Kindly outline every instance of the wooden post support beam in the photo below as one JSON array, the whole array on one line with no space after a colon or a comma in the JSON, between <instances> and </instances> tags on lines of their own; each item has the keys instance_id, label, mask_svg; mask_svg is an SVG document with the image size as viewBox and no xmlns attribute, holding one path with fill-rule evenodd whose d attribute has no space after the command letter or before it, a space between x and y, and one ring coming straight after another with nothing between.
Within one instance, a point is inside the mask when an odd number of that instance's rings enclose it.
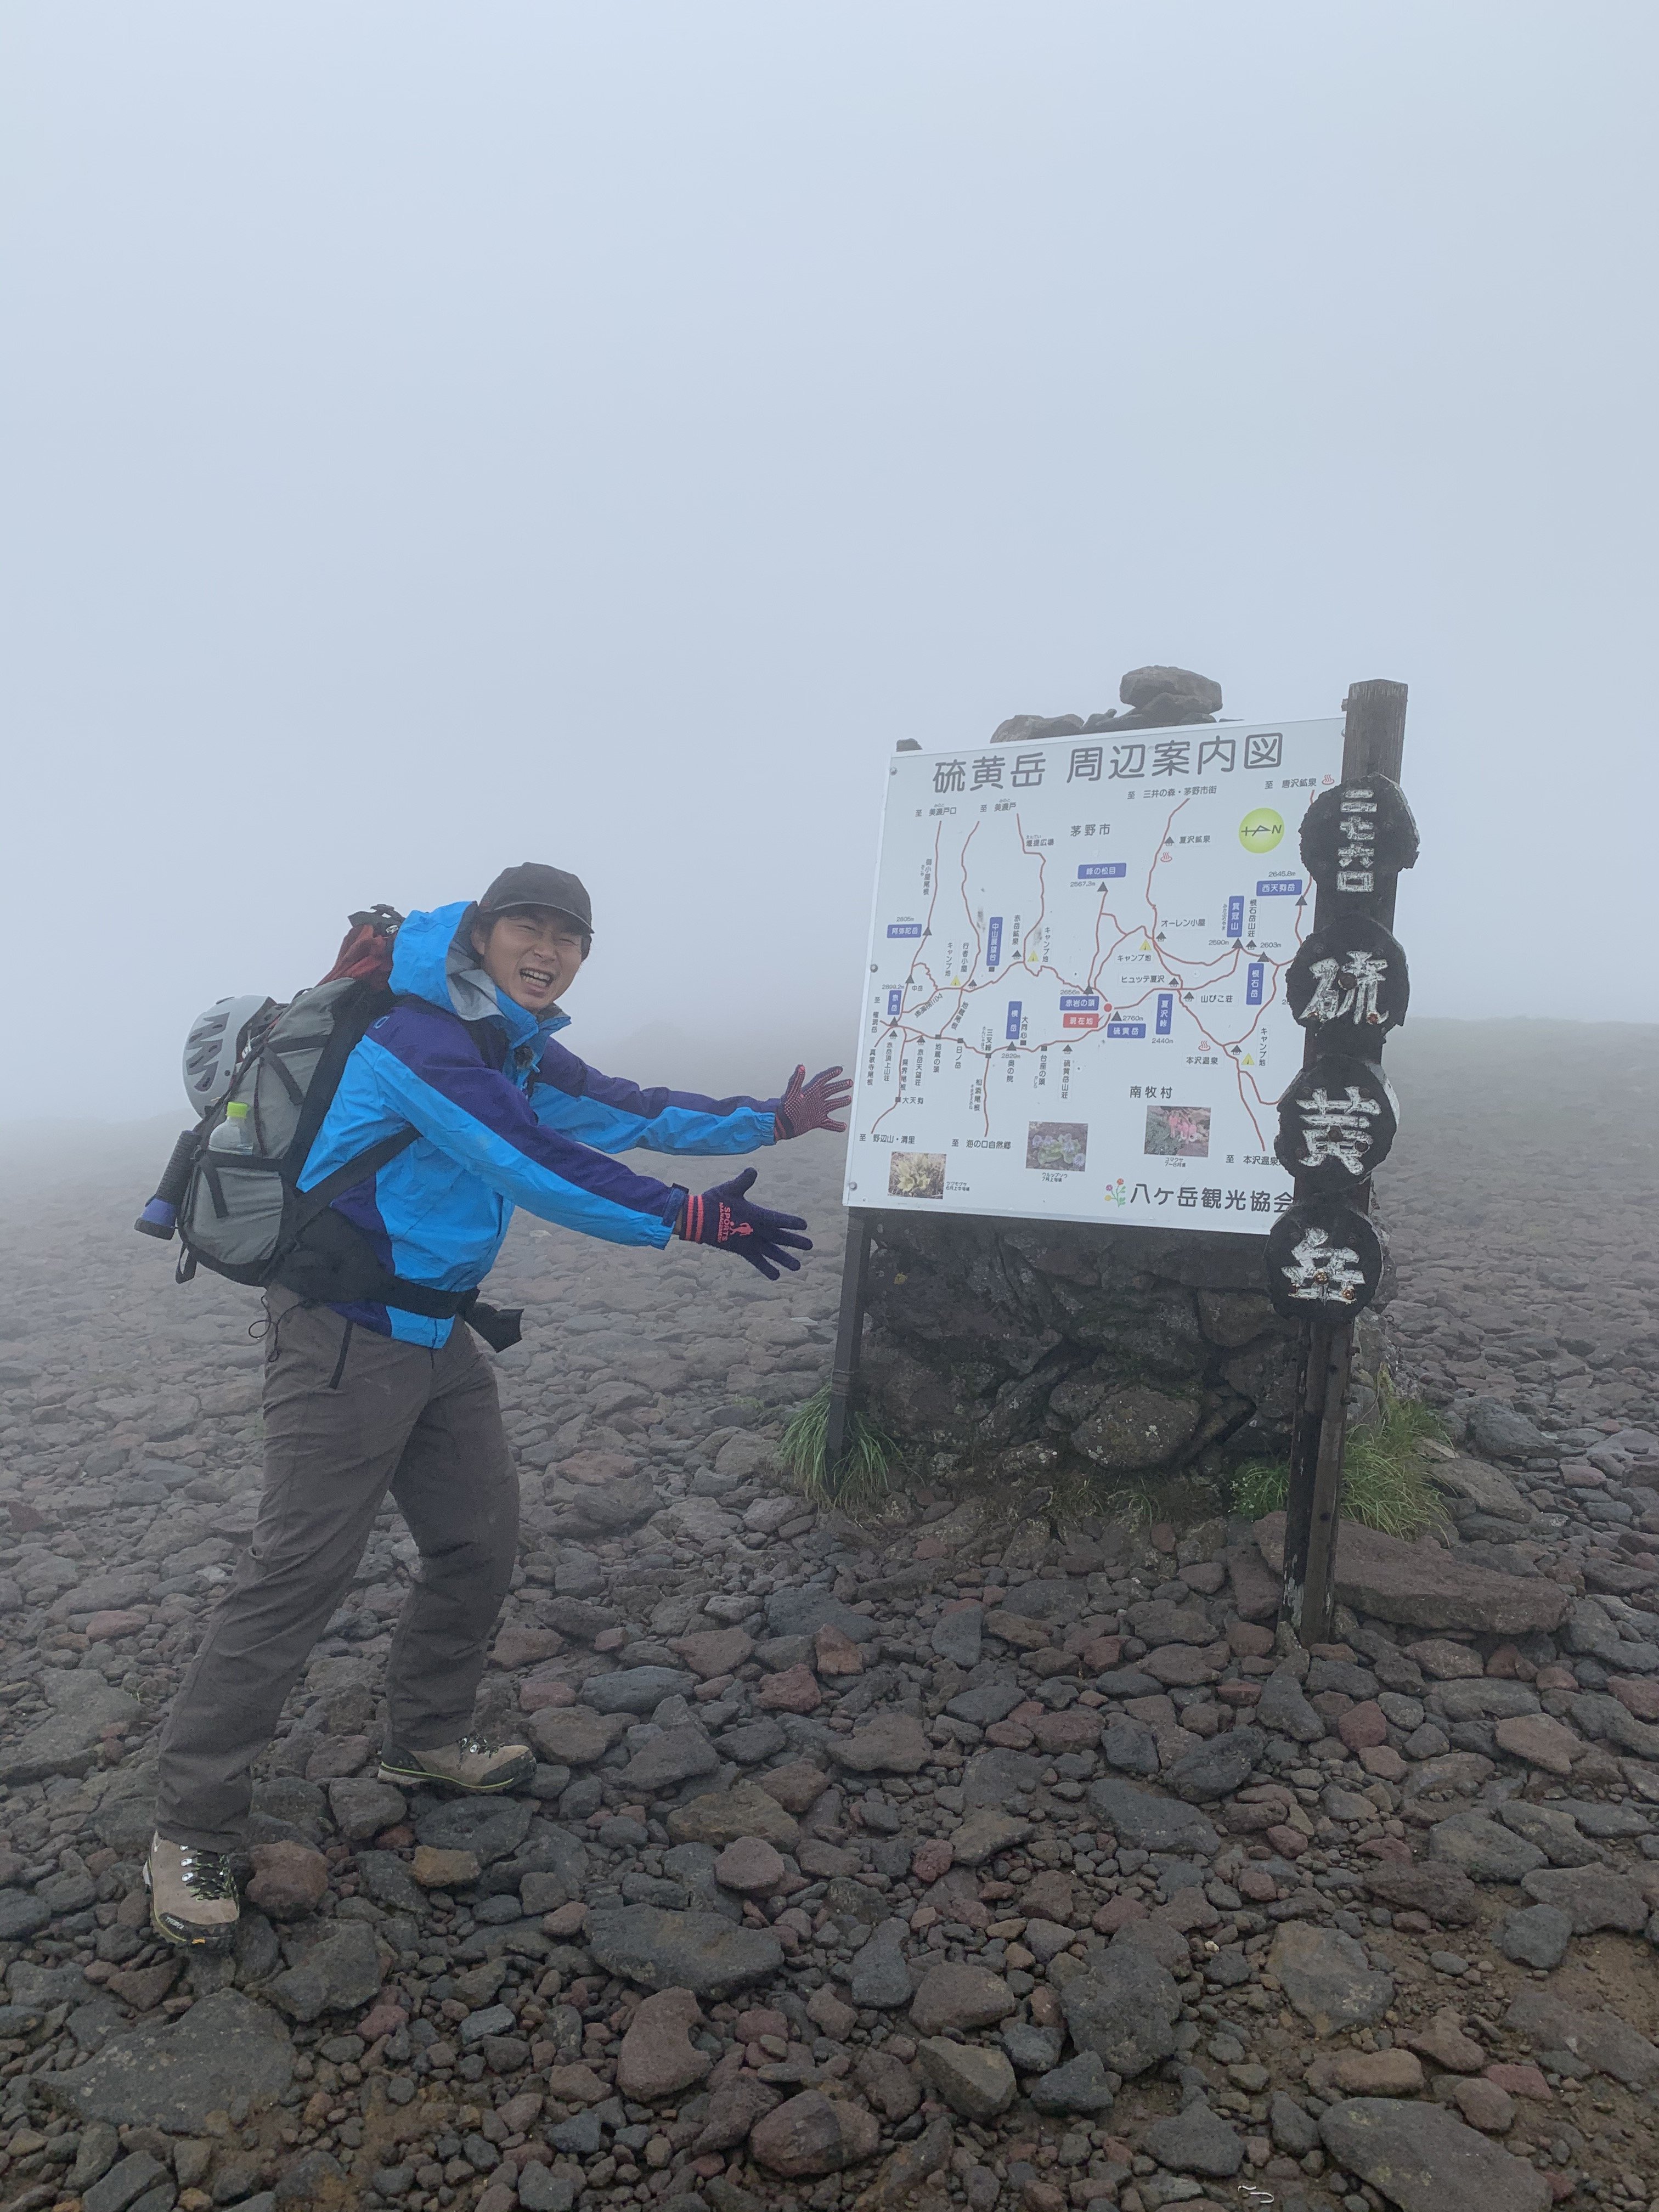
<instances>
[{"instance_id":1,"label":"wooden post support beam","mask_svg":"<svg viewBox=\"0 0 1659 2212\"><path fill-rule=\"evenodd\" d=\"M1282 1618L1304 1645L1330 1641L1335 1600L1338 1530L1353 1321L1312 1318L1304 1324L1292 1432L1285 1544ZM1402 761L1407 686L1380 678L1351 684L1345 703L1344 782L1380 774L1399 781ZM1386 928L1394 921L1396 881L1390 876L1366 909ZM1332 919L1334 902L1322 890L1316 900L1313 927L1317 930ZM1370 1210L1369 1179L1351 1200L1360 1211ZM1310 1030L1304 1047L1304 1066L1311 1065L1319 1048ZM1298 1177L1297 1198L1305 1195Z\"/></svg>"},{"instance_id":2,"label":"wooden post support beam","mask_svg":"<svg viewBox=\"0 0 1659 2212\"><path fill-rule=\"evenodd\" d=\"M825 1449L825 1474L832 1474L843 1461L847 1449L861 1346L866 1275L872 1235L871 1214L850 1209L831 1381Z\"/></svg>"}]
</instances>

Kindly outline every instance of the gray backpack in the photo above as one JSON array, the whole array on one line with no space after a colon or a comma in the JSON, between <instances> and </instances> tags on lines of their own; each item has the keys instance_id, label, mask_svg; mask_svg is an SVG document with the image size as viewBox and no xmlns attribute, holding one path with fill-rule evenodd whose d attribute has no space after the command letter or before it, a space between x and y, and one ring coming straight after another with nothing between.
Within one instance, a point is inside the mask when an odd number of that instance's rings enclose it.
<instances>
[{"instance_id":1,"label":"gray backpack","mask_svg":"<svg viewBox=\"0 0 1659 2212\"><path fill-rule=\"evenodd\" d=\"M198 1266L245 1284L264 1285L276 1280L337 1194L372 1174L415 1140L413 1128L388 1136L302 1194L296 1183L338 1085L348 1056L370 1025L395 1004L386 981L398 916L388 907L357 915L331 975L284 1005L253 998L221 1001L193 1024L184 1053L185 1091L201 1119L179 1139L160 1186L134 1226L164 1241L177 1233L184 1246L177 1279L188 1281Z\"/></svg>"}]
</instances>

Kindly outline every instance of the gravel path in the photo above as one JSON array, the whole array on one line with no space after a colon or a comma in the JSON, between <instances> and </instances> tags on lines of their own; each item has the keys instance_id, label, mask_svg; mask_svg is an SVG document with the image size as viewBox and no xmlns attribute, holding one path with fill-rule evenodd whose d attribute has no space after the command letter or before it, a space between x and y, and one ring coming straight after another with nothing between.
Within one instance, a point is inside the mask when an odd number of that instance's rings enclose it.
<instances>
[{"instance_id":1,"label":"gravel path","mask_svg":"<svg viewBox=\"0 0 1659 2212\"><path fill-rule=\"evenodd\" d=\"M1659 1223L1653 1031L1425 1024L1392 1054L1407 1127L1385 1195L1401 1282L1393 1315L1408 1377L1449 1410L1459 1448L1438 1464L1456 1525L1453 1550L1345 1542L1340 1643L1288 1658L1273 1648L1273 1526L1048 1531L987 1550L970 1512L927 1495L872 1534L788 1495L773 1459L781 1419L826 1373L840 1267L830 1237L799 1282L774 1290L710 1254L622 1255L520 1218L493 1289L530 1307L526 1344L498 1363L526 1502L521 1565L485 1686L483 1723L530 1734L543 1764L523 1799L461 1804L374 1783L380 1674L412 1548L388 1513L264 1763L238 1956L188 1966L149 1938L137 1869L148 1836L155 1724L250 1524L258 1456L253 1298L204 1277L185 1291L127 1225L167 1139L119 1137L6 1176L9 1279L0 1296L0 2206L115 2212L324 2207L796 2206L1182 2207L1475 2212L1659 2199L1659 1437L1653 1434ZM762 1162L763 1189L834 1222L836 1161L805 1145Z\"/></svg>"}]
</instances>

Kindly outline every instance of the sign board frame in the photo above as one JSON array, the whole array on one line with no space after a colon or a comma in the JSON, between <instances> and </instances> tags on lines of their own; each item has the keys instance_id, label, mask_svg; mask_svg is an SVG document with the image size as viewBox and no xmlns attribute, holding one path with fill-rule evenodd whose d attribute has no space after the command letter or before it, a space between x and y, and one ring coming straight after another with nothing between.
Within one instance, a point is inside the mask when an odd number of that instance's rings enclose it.
<instances>
[{"instance_id":1,"label":"sign board frame","mask_svg":"<svg viewBox=\"0 0 1659 2212\"><path fill-rule=\"evenodd\" d=\"M1304 817L1340 777L1343 726L1337 717L1069 732L1018 743L902 751L890 766L869 939L843 1200L849 1209L1263 1236L1292 1201L1292 1180L1273 1151L1278 1098L1303 1055L1288 1001L1288 979L1311 921L1314 890L1297 846Z\"/></svg>"}]
</instances>

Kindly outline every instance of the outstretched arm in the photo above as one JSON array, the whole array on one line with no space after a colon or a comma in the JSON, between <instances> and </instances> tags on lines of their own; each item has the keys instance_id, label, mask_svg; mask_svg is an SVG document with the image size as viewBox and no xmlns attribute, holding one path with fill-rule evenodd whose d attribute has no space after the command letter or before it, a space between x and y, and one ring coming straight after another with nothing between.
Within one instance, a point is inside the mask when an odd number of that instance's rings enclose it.
<instances>
[{"instance_id":1,"label":"outstretched arm","mask_svg":"<svg viewBox=\"0 0 1659 2212\"><path fill-rule=\"evenodd\" d=\"M550 1041L544 1049L530 1095L538 1122L608 1154L640 1147L675 1155L719 1155L749 1152L772 1143L781 1132L775 1121L781 1102L739 1096L721 1100L663 1087L644 1089L629 1080L605 1075L557 1043Z\"/></svg>"},{"instance_id":2,"label":"outstretched arm","mask_svg":"<svg viewBox=\"0 0 1659 2212\"><path fill-rule=\"evenodd\" d=\"M350 1123L347 1158L362 1149L363 1140L405 1121L447 1157L510 1200L547 1220L617 1243L663 1246L672 1235L684 1205L684 1190L635 1173L590 1146L540 1122L514 1082L483 1064L462 1026L445 1016L402 1007L379 1023L355 1049L329 1119L343 1115L337 1152ZM313 1184L339 1162L320 1142L307 1162L307 1177Z\"/></svg>"}]
</instances>

